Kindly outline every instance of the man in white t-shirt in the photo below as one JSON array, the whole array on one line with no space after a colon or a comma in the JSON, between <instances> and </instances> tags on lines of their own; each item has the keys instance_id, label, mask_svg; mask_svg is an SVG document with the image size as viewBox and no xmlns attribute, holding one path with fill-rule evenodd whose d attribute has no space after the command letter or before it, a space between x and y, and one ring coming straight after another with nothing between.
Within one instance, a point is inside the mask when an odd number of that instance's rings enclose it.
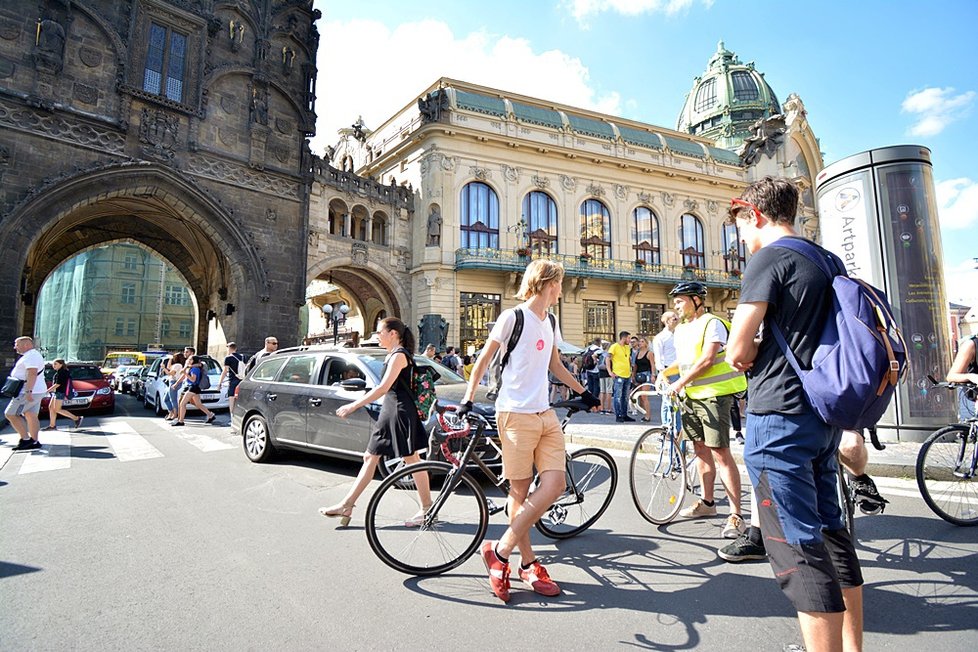
<instances>
[{"instance_id":1,"label":"man in white t-shirt","mask_svg":"<svg viewBox=\"0 0 978 652\"><path fill-rule=\"evenodd\" d=\"M510 599L509 556L518 547L521 559L519 578L540 595L555 596L561 592L532 550L529 531L544 512L565 490L565 441L558 419L548 401L549 373L579 394L586 405L593 406L599 403L561 363L557 345L560 340L559 327L550 318L549 309L560 297L564 272L562 265L545 259L535 259L526 268L518 297L526 301L516 308L503 311L489 335L488 342L473 371L459 413L464 416L471 408L478 382L497 350L506 348L516 322L516 309L523 314L523 330L501 374L501 385L496 402L496 419L502 445L503 475L510 481L509 504L510 526L498 541L484 541L482 555L494 594L505 603ZM535 466L539 474L539 482L533 493L529 493Z\"/></svg>"},{"instance_id":2,"label":"man in white t-shirt","mask_svg":"<svg viewBox=\"0 0 978 652\"><path fill-rule=\"evenodd\" d=\"M5 410L5 416L20 436L20 440L14 450L30 450L42 448L39 439L40 424L38 415L42 399L46 391L46 385L43 374L45 362L41 353L34 348L32 338L23 336L16 339L14 344L15 351L21 356L10 373L11 377L25 382L17 396L11 399Z\"/></svg>"}]
</instances>

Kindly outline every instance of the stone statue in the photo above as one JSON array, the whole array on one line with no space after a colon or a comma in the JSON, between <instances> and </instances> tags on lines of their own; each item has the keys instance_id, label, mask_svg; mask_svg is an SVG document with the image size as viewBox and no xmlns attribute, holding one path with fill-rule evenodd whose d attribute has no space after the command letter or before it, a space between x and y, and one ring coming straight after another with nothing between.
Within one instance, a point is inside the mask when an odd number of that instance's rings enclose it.
<instances>
[{"instance_id":1,"label":"stone statue","mask_svg":"<svg viewBox=\"0 0 978 652\"><path fill-rule=\"evenodd\" d=\"M440 120L441 111L448 108L448 95L441 89L429 93L423 98L418 98L418 104L419 110L423 118L423 122L434 122Z\"/></svg>"},{"instance_id":2,"label":"stone statue","mask_svg":"<svg viewBox=\"0 0 978 652\"><path fill-rule=\"evenodd\" d=\"M353 135L356 140L362 143L366 142L366 135L363 129L364 123L361 116L355 123L351 126L353 130Z\"/></svg>"},{"instance_id":3,"label":"stone statue","mask_svg":"<svg viewBox=\"0 0 978 652\"><path fill-rule=\"evenodd\" d=\"M34 56L35 65L50 72L60 72L63 66L63 59L66 36L64 27L59 23L50 19L44 19L37 22Z\"/></svg>"},{"instance_id":4,"label":"stone statue","mask_svg":"<svg viewBox=\"0 0 978 652\"><path fill-rule=\"evenodd\" d=\"M440 240L443 220L437 207L432 206L431 211L428 217L427 226L427 233L426 246L440 246Z\"/></svg>"},{"instance_id":5,"label":"stone statue","mask_svg":"<svg viewBox=\"0 0 978 652\"><path fill-rule=\"evenodd\" d=\"M771 157L782 144L786 130L785 115L777 114L765 119L758 120L751 127L752 135L746 138L738 153L745 165L751 165L759 160L761 153Z\"/></svg>"},{"instance_id":6,"label":"stone statue","mask_svg":"<svg viewBox=\"0 0 978 652\"><path fill-rule=\"evenodd\" d=\"M419 350L423 351L425 346L432 343L438 351L444 350L447 343L448 322L439 314L426 314L418 321L419 335L418 342Z\"/></svg>"},{"instance_id":7,"label":"stone statue","mask_svg":"<svg viewBox=\"0 0 978 652\"><path fill-rule=\"evenodd\" d=\"M252 121L267 126L268 124L268 95L267 90L256 87L253 90L253 95L251 109L251 115Z\"/></svg>"}]
</instances>

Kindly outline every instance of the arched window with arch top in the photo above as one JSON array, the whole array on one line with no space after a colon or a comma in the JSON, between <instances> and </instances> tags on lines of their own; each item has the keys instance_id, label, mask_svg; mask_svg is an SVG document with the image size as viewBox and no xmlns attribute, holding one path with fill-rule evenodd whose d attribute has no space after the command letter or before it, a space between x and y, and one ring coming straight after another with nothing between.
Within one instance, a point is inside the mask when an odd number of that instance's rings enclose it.
<instances>
[{"instance_id":1,"label":"arched window with arch top","mask_svg":"<svg viewBox=\"0 0 978 652\"><path fill-rule=\"evenodd\" d=\"M746 247L741 238L739 232L739 228L734 224L724 224L722 228L722 239L724 250L723 256L725 263L725 271L738 274L742 272L746 262Z\"/></svg>"},{"instance_id":2,"label":"arched window with arch top","mask_svg":"<svg viewBox=\"0 0 978 652\"><path fill-rule=\"evenodd\" d=\"M470 182L461 191L460 229L461 233L461 247L467 249L490 249L499 250L499 205L498 198L494 190L486 184L481 182Z\"/></svg>"},{"instance_id":3,"label":"arched window with arch top","mask_svg":"<svg viewBox=\"0 0 978 652\"><path fill-rule=\"evenodd\" d=\"M558 218L556 202L547 194L540 191L532 191L524 197L522 209L522 217L526 224L528 243L531 250L535 253L544 256L557 253ZM525 246L521 241L520 246Z\"/></svg>"},{"instance_id":4,"label":"arched window with arch top","mask_svg":"<svg viewBox=\"0 0 978 652\"><path fill-rule=\"evenodd\" d=\"M633 238L636 260L640 260L649 265L661 265L661 257L659 243L659 230L657 217L648 207L640 206L633 211Z\"/></svg>"},{"instance_id":5,"label":"arched window with arch top","mask_svg":"<svg viewBox=\"0 0 978 652\"><path fill-rule=\"evenodd\" d=\"M682 264L686 267L701 269L705 268L705 249L704 232L702 222L695 216L687 213L681 217L681 244Z\"/></svg>"},{"instance_id":6,"label":"arched window with arch top","mask_svg":"<svg viewBox=\"0 0 978 652\"><path fill-rule=\"evenodd\" d=\"M611 259L611 240L610 213L607 207L600 201L596 199L588 199L581 204L581 252L595 259Z\"/></svg>"}]
</instances>

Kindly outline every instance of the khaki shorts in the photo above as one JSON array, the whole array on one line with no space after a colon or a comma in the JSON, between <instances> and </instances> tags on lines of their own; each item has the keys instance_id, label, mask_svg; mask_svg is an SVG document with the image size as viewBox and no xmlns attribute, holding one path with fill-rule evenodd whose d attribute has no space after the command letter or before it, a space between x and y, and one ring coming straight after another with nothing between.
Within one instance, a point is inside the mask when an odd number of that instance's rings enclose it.
<instances>
[{"instance_id":1,"label":"khaki shorts","mask_svg":"<svg viewBox=\"0 0 978 652\"><path fill-rule=\"evenodd\" d=\"M532 479L535 465L537 472L552 471L563 471L565 467L565 440L556 414L552 409L541 413L498 412L496 416L498 429L502 446L503 477L510 480Z\"/></svg>"},{"instance_id":2,"label":"khaki shorts","mask_svg":"<svg viewBox=\"0 0 978 652\"><path fill-rule=\"evenodd\" d=\"M733 396L729 395L700 400L687 399L687 408L683 410L682 417L683 434L692 441L702 441L710 448L729 448L730 414Z\"/></svg>"}]
</instances>

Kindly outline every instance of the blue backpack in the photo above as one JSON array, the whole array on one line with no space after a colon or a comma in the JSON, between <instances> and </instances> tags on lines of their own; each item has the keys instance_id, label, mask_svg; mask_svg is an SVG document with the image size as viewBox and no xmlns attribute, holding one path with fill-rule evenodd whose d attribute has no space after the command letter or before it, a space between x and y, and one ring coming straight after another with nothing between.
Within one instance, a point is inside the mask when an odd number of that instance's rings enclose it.
<instances>
[{"instance_id":1,"label":"blue backpack","mask_svg":"<svg viewBox=\"0 0 978 652\"><path fill-rule=\"evenodd\" d=\"M897 385L906 369L907 348L893 315L885 294L861 280L847 276L843 263L837 256L805 240L794 238L783 238L770 245L792 250L803 255L815 264L831 281L832 309L820 335L811 370L803 370L788 346L783 333L772 318L767 320L777 344L801 380L804 394L816 414L827 424L845 429L857 430L875 425L887 408Z\"/></svg>"}]
</instances>

